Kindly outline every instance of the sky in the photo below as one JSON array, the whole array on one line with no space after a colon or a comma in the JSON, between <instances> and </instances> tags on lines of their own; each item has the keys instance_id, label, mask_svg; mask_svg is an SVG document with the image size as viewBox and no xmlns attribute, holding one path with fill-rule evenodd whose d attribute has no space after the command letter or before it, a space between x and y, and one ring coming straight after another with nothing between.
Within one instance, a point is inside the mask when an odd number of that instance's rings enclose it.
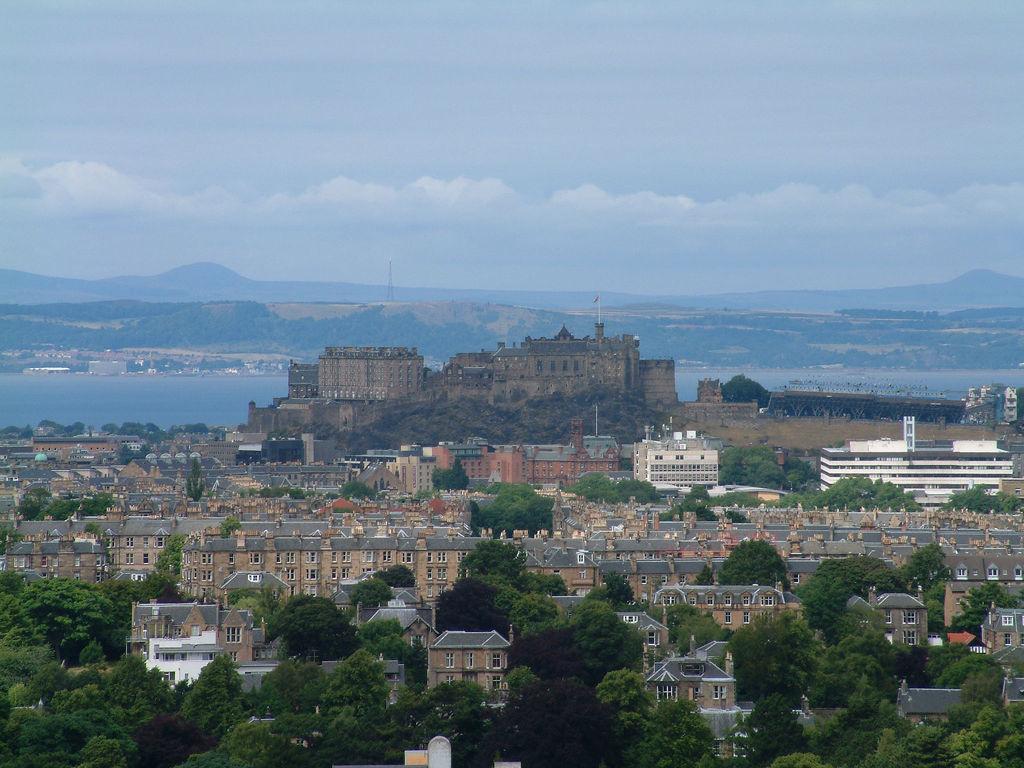
<instances>
[{"instance_id":1,"label":"sky","mask_svg":"<svg viewBox=\"0 0 1024 768\"><path fill-rule=\"evenodd\" d=\"M83 278L155 273L197 261L215 261L254 278L385 282L390 260L396 285L576 289L689 294L770 288L867 287L941 281L978 266L1024 276L1024 6L1018 2L636 2L230 2L60 2L8 0L0 30L0 267Z\"/></svg>"}]
</instances>

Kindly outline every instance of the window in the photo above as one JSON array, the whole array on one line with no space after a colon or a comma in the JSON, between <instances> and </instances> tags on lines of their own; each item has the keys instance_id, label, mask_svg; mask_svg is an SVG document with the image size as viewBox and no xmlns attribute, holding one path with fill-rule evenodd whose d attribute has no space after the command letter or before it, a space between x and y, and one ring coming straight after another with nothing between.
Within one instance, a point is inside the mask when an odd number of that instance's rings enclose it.
<instances>
[{"instance_id":1,"label":"window","mask_svg":"<svg viewBox=\"0 0 1024 768\"><path fill-rule=\"evenodd\" d=\"M363 551L363 563L374 563L374 552L369 550Z\"/></svg>"},{"instance_id":2,"label":"window","mask_svg":"<svg viewBox=\"0 0 1024 768\"><path fill-rule=\"evenodd\" d=\"M433 568L428 567L426 570L426 580L430 581L433 580Z\"/></svg>"},{"instance_id":3,"label":"window","mask_svg":"<svg viewBox=\"0 0 1024 768\"><path fill-rule=\"evenodd\" d=\"M404 564L409 564L413 563L413 552L403 552L401 556L401 562Z\"/></svg>"},{"instance_id":4,"label":"window","mask_svg":"<svg viewBox=\"0 0 1024 768\"><path fill-rule=\"evenodd\" d=\"M491 654L491 669L501 669L503 666L503 655L499 652L495 652Z\"/></svg>"},{"instance_id":5,"label":"window","mask_svg":"<svg viewBox=\"0 0 1024 768\"><path fill-rule=\"evenodd\" d=\"M904 640L906 644L911 645L917 645L917 634L915 630L904 630Z\"/></svg>"},{"instance_id":6,"label":"window","mask_svg":"<svg viewBox=\"0 0 1024 768\"><path fill-rule=\"evenodd\" d=\"M1001 617L1003 626L1014 626L1014 619L1013 615L1004 615Z\"/></svg>"},{"instance_id":7,"label":"window","mask_svg":"<svg viewBox=\"0 0 1024 768\"><path fill-rule=\"evenodd\" d=\"M659 645L658 632L653 630L648 632L647 638L647 642L648 646L655 647Z\"/></svg>"},{"instance_id":8,"label":"window","mask_svg":"<svg viewBox=\"0 0 1024 768\"><path fill-rule=\"evenodd\" d=\"M725 686L719 685L712 685L712 700L724 700L726 697L726 690Z\"/></svg>"},{"instance_id":9,"label":"window","mask_svg":"<svg viewBox=\"0 0 1024 768\"><path fill-rule=\"evenodd\" d=\"M732 611L725 611L723 617L723 624L732 624Z\"/></svg>"},{"instance_id":10,"label":"window","mask_svg":"<svg viewBox=\"0 0 1024 768\"><path fill-rule=\"evenodd\" d=\"M997 579L999 574L998 568L995 566L989 566L987 572L987 576L989 580Z\"/></svg>"},{"instance_id":11,"label":"window","mask_svg":"<svg viewBox=\"0 0 1024 768\"><path fill-rule=\"evenodd\" d=\"M885 624L890 625L892 624L892 609L886 609L884 613L885 619Z\"/></svg>"},{"instance_id":12,"label":"window","mask_svg":"<svg viewBox=\"0 0 1024 768\"><path fill-rule=\"evenodd\" d=\"M159 549L165 546L166 537L162 536L156 536L156 547Z\"/></svg>"},{"instance_id":13,"label":"window","mask_svg":"<svg viewBox=\"0 0 1024 768\"><path fill-rule=\"evenodd\" d=\"M455 664L455 656L454 652L445 652L445 668L454 668Z\"/></svg>"},{"instance_id":14,"label":"window","mask_svg":"<svg viewBox=\"0 0 1024 768\"><path fill-rule=\"evenodd\" d=\"M128 548L132 548L135 546L134 541L134 537L128 536L130 537L125 537L124 546Z\"/></svg>"},{"instance_id":15,"label":"window","mask_svg":"<svg viewBox=\"0 0 1024 768\"><path fill-rule=\"evenodd\" d=\"M351 551L346 551L342 553L342 563L351 563Z\"/></svg>"},{"instance_id":16,"label":"window","mask_svg":"<svg viewBox=\"0 0 1024 768\"><path fill-rule=\"evenodd\" d=\"M499 690L501 687L501 683L502 679L500 675L490 675L490 686L491 690Z\"/></svg>"},{"instance_id":17,"label":"window","mask_svg":"<svg viewBox=\"0 0 1024 768\"><path fill-rule=\"evenodd\" d=\"M251 552L249 555L249 560L250 564L262 564L263 560L262 554L258 552Z\"/></svg>"},{"instance_id":18,"label":"window","mask_svg":"<svg viewBox=\"0 0 1024 768\"><path fill-rule=\"evenodd\" d=\"M233 626L225 627L225 643L237 643L241 642L241 627Z\"/></svg>"},{"instance_id":19,"label":"window","mask_svg":"<svg viewBox=\"0 0 1024 768\"><path fill-rule=\"evenodd\" d=\"M1003 645L1006 647L1010 647L1012 644L1012 637L1011 633L1003 633Z\"/></svg>"},{"instance_id":20,"label":"window","mask_svg":"<svg viewBox=\"0 0 1024 768\"><path fill-rule=\"evenodd\" d=\"M314 568L306 568L306 580L313 581L317 580L318 576L318 570Z\"/></svg>"},{"instance_id":21,"label":"window","mask_svg":"<svg viewBox=\"0 0 1024 768\"><path fill-rule=\"evenodd\" d=\"M201 554L201 564L206 565L210 565L213 561L213 557L212 553L205 552Z\"/></svg>"},{"instance_id":22,"label":"window","mask_svg":"<svg viewBox=\"0 0 1024 768\"><path fill-rule=\"evenodd\" d=\"M228 556L228 564L233 565L235 562L235 554L233 553L229 553ZM144 560L148 558L148 553L143 555L144 559Z\"/></svg>"},{"instance_id":23,"label":"window","mask_svg":"<svg viewBox=\"0 0 1024 768\"><path fill-rule=\"evenodd\" d=\"M706 604L709 606L715 606L715 597L713 593L709 593L706 597Z\"/></svg>"},{"instance_id":24,"label":"window","mask_svg":"<svg viewBox=\"0 0 1024 768\"><path fill-rule=\"evenodd\" d=\"M751 619L751 615L750 611L743 611L742 624L749 624Z\"/></svg>"},{"instance_id":25,"label":"window","mask_svg":"<svg viewBox=\"0 0 1024 768\"><path fill-rule=\"evenodd\" d=\"M296 561L296 552L285 552L285 563L290 564L294 564Z\"/></svg>"},{"instance_id":26,"label":"window","mask_svg":"<svg viewBox=\"0 0 1024 768\"><path fill-rule=\"evenodd\" d=\"M745 606L749 606L751 603L751 596L748 594L744 594L742 597L742 605Z\"/></svg>"},{"instance_id":27,"label":"window","mask_svg":"<svg viewBox=\"0 0 1024 768\"><path fill-rule=\"evenodd\" d=\"M917 624L918 618L917 611L913 610L904 611L903 618L904 619L903 623L912 625Z\"/></svg>"},{"instance_id":28,"label":"window","mask_svg":"<svg viewBox=\"0 0 1024 768\"><path fill-rule=\"evenodd\" d=\"M475 664L475 654L471 651L467 651L464 655L464 667L468 669L472 669Z\"/></svg>"},{"instance_id":29,"label":"window","mask_svg":"<svg viewBox=\"0 0 1024 768\"><path fill-rule=\"evenodd\" d=\"M772 594L768 594L766 595L762 595L760 599L761 605L766 606L773 606L775 603L775 596Z\"/></svg>"},{"instance_id":30,"label":"window","mask_svg":"<svg viewBox=\"0 0 1024 768\"><path fill-rule=\"evenodd\" d=\"M296 568L287 568L285 571L285 579L288 581L296 581Z\"/></svg>"},{"instance_id":31,"label":"window","mask_svg":"<svg viewBox=\"0 0 1024 768\"><path fill-rule=\"evenodd\" d=\"M252 583L259 583L260 579L260 575L258 574L249 574L248 577L248 581Z\"/></svg>"},{"instance_id":32,"label":"window","mask_svg":"<svg viewBox=\"0 0 1024 768\"><path fill-rule=\"evenodd\" d=\"M318 553L314 551L306 551L306 562L312 564L318 562Z\"/></svg>"},{"instance_id":33,"label":"window","mask_svg":"<svg viewBox=\"0 0 1024 768\"><path fill-rule=\"evenodd\" d=\"M968 570L964 567L958 567L956 570L956 577L959 579L966 579L968 575Z\"/></svg>"},{"instance_id":34,"label":"window","mask_svg":"<svg viewBox=\"0 0 1024 768\"><path fill-rule=\"evenodd\" d=\"M664 700L676 700L677 696L677 686L674 684L659 684L657 687L657 698L659 701Z\"/></svg>"},{"instance_id":35,"label":"window","mask_svg":"<svg viewBox=\"0 0 1024 768\"><path fill-rule=\"evenodd\" d=\"M129 552L125 554L125 560L124 560L126 564L130 565L134 564L134 553ZM42 566L45 567L46 565L46 558L44 557L42 562Z\"/></svg>"}]
</instances>

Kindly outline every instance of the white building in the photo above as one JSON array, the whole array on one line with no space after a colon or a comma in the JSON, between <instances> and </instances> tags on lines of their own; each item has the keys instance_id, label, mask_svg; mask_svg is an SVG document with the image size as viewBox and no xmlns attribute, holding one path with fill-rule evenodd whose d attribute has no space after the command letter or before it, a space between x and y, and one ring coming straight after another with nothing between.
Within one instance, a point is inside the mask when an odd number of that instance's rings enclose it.
<instances>
[{"instance_id":1,"label":"white building","mask_svg":"<svg viewBox=\"0 0 1024 768\"><path fill-rule=\"evenodd\" d=\"M172 685L182 681L193 681L197 679L204 668L218 655L224 653L224 648L217 643L217 633L215 629L209 629L189 636L170 638L149 638L146 656L147 668L158 669L166 680Z\"/></svg>"},{"instance_id":2,"label":"white building","mask_svg":"<svg viewBox=\"0 0 1024 768\"><path fill-rule=\"evenodd\" d=\"M938 505L947 501L952 494L977 486L996 491L1001 480L1013 476L1013 462L1011 453L1000 448L995 440L963 440L915 441L914 420L907 417L904 421L904 439L849 440L843 448L824 448L821 452L821 488L825 490L843 478L862 477L891 483L912 494L923 504Z\"/></svg>"},{"instance_id":3,"label":"white building","mask_svg":"<svg viewBox=\"0 0 1024 768\"><path fill-rule=\"evenodd\" d=\"M715 438L699 437L695 431L673 433L671 439L645 439L634 444L633 459L634 478L652 483L657 487L690 488L694 486L714 486L718 484L720 439Z\"/></svg>"}]
</instances>

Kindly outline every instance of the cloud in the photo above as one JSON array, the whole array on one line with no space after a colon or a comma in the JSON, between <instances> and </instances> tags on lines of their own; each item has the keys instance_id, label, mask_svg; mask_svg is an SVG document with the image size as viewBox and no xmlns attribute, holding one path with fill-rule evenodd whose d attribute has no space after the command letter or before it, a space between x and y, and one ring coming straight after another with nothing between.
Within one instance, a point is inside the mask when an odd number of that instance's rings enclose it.
<instances>
[{"instance_id":1,"label":"cloud","mask_svg":"<svg viewBox=\"0 0 1024 768\"><path fill-rule=\"evenodd\" d=\"M257 225L313 220L365 221L396 226L458 220L466 225L492 226L499 221L522 227L648 227L682 231L734 230L853 231L967 228L1024 225L1024 183L972 184L942 195L925 190L893 190L879 194L858 183L828 190L806 183L788 183L763 192L742 193L702 202L685 194L663 194L648 190L612 192L589 182L531 199L499 179L458 177L445 179L425 175L404 185L380 184L339 175L295 193L274 192L241 198L215 186L191 192L174 192L167 185L127 174L101 162L69 160L33 169L18 158L0 158L0 206L17 206L40 215L143 214L167 217L240 219Z\"/></svg>"},{"instance_id":2,"label":"cloud","mask_svg":"<svg viewBox=\"0 0 1024 768\"><path fill-rule=\"evenodd\" d=\"M666 223L696 208L698 204L691 198L684 195L662 195L649 191L643 191L625 194L612 194L593 184L584 184L573 189L559 190L551 195L550 200L551 205L575 209L586 212L603 214L612 212L645 220L661 221Z\"/></svg>"},{"instance_id":3,"label":"cloud","mask_svg":"<svg viewBox=\"0 0 1024 768\"><path fill-rule=\"evenodd\" d=\"M238 200L219 187L210 187L190 194L180 194L165 190L158 184L123 173L106 164L93 161L63 161L33 170L20 161L8 159L0 164L0 189L12 189L23 193L0 196L19 199L41 212L52 215L71 214L90 214L145 213L178 216L202 216L221 215L235 208Z\"/></svg>"},{"instance_id":4,"label":"cloud","mask_svg":"<svg viewBox=\"0 0 1024 768\"><path fill-rule=\"evenodd\" d=\"M256 204L269 210L294 211L312 208L331 209L337 212L358 213L379 213L400 210L410 213L412 209L424 206L447 212L480 209L504 200L511 201L516 199L516 193L501 180L492 178L476 180L460 176L450 180L424 176L406 185L397 187L358 181L345 176L337 176L325 182L311 187L298 194L277 193Z\"/></svg>"}]
</instances>

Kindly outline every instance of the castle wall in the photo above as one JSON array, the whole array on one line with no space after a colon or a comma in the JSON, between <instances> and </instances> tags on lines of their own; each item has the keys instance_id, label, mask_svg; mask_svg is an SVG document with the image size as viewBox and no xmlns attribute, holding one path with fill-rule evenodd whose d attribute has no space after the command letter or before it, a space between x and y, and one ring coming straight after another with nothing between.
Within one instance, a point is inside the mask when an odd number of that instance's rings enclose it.
<instances>
[{"instance_id":1,"label":"castle wall","mask_svg":"<svg viewBox=\"0 0 1024 768\"><path fill-rule=\"evenodd\" d=\"M658 405L672 406L678 404L678 397L676 388L674 360L669 359L640 359L639 364L639 374L641 391L645 400L650 403Z\"/></svg>"}]
</instances>

